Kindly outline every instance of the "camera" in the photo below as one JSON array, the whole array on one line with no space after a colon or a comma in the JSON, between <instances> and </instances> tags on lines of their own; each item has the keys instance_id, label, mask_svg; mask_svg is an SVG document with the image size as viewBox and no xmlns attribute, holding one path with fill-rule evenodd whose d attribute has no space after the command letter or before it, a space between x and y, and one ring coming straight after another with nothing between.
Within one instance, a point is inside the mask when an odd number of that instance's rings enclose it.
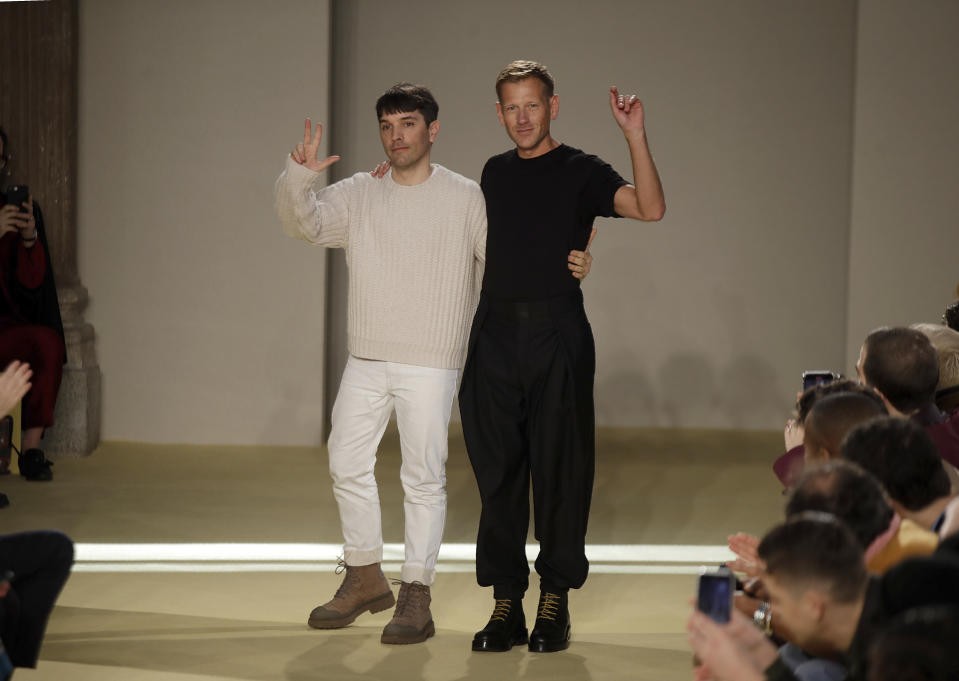
<instances>
[{"instance_id":1,"label":"camera","mask_svg":"<svg viewBox=\"0 0 959 681\"><path fill-rule=\"evenodd\" d=\"M26 212L26 208L22 205L29 200L29 188L25 185L9 185L4 192L4 198L5 204L17 206L22 212Z\"/></svg>"},{"instance_id":2,"label":"camera","mask_svg":"<svg viewBox=\"0 0 959 681\"><path fill-rule=\"evenodd\" d=\"M699 576L697 600L697 609L705 614L716 622L725 623L730 621L735 589L735 577L731 570L725 567L714 570L703 570Z\"/></svg>"},{"instance_id":3,"label":"camera","mask_svg":"<svg viewBox=\"0 0 959 681\"><path fill-rule=\"evenodd\" d=\"M802 375L803 387L803 391L815 386L828 384L835 380L842 378L841 374L830 371L816 370L818 371L804 371Z\"/></svg>"}]
</instances>

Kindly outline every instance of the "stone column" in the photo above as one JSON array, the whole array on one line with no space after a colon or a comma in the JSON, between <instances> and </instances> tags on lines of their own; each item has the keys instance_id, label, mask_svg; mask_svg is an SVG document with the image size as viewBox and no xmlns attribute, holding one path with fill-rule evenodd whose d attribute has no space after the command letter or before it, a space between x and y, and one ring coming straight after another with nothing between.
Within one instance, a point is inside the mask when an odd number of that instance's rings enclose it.
<instances>
[{"instance_id":1,"label":"stone column","mask_svg":"<svg viewBox=\"0 0 959 681\"><path fill-rule=\"evenodd\" d=\"M46 432L43 447L49 456L82 456L93 452L100 439L100 374L94 347L94 329L82 319L89 296L80 281L77 265L76 197L77 193L78 11L77 0L52 0L48 2L0 3L0 114L0 120L10 139L11 162L9 175L0 179L0 184L26 183L43 211L64 326L68 359L56 407L55 426Z\"/></svg>"}]
</instances>

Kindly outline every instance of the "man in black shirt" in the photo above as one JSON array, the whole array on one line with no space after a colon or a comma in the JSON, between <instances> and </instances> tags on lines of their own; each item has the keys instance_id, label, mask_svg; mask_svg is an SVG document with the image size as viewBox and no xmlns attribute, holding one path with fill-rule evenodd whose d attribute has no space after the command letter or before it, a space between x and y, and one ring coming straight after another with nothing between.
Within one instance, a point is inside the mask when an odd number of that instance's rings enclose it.
<instances>
[{"instance_id":1,"label":"man in black shirt","mask_svg":"<svg viewBox=\"0 0 959 681\"><path fill-rule=\"evenodd\" d=\"M536 62L514 61L497 78L497 113L516 148L487 161L481 180L487 206L488 227L487 258L481 299L473 324L460 395L464 434L483 504L477 543L477 578L480 586L494 586L495 608L487 626L474 637L472 650L503 651L527 642L532 652L565 650L569 643L568 589L581 587L587 577L585 538L593 482L594 456L593 380L596 355L579 285L562 264L562 256L586 245L595 217L627 217L651 222L662 218L665 208L662 186L646 140L643 106L636 97L610 89L610 108L629 145L635 182L632 186L600 159L556 141L550 134L550 122L558 116L559 102L548 70ZM535 630L528 635L521 603L530 576L524 547L529 526L529 482L533 483L535 533L541 549L535 565L542 581Z\"/></svg>"}]
</instances>

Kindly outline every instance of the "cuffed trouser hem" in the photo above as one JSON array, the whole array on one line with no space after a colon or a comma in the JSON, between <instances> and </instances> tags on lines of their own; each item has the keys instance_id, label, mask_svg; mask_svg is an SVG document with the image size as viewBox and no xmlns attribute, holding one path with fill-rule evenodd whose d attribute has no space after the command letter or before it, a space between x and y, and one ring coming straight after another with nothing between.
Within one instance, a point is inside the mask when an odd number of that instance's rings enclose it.
<instances>
[{"instance_id":1,"label":"cuffed trouser hem","mask_svg":"<svg viewBox=\"0 0 959 681\"><path fill-rule=\"evenodd\" d=\"M382 562L383 550L382 546L378 548L370 550L354 550L344 549L344 560L348 566L353 567L366 566Z\"/></svg>"},{"instance_id":2,"label":"cuffed trouser hem","mask_svg":"<svg viewBox=\"0 0 959 681\"><path fill-rule=\"evenodd\" d=\"M427 586L431 586L435 578L436 569L428 569L421 565L412 565L404 564L401 571L401 581L408 583L418 582Z\"/></svg>"}]
</instances>

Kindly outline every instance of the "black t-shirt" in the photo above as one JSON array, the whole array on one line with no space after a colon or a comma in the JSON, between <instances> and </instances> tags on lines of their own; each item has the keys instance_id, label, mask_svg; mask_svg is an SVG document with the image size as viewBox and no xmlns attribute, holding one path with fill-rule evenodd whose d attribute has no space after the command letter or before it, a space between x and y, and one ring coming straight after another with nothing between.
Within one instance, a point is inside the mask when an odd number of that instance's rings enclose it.
<instances>
[{"instance_id":1,"label":"black t-shirt","mask_svg":"<svg viewBox=\"0 0 959 681\"><path fill-rule=\"evenodd\" d=\"M488 233L483 291L493 298L518 301L539 300L559 296L576 290L580 283L568 270L567 259L570 250L584 250L595 217L619 217L614 211L614 195L620 187L628 184L609 164L580 150L562 144L545 154L529 159L520 158L515 149L490 158L484 167L481 183L487 205Z\"/></svg>"}]
</instances>

